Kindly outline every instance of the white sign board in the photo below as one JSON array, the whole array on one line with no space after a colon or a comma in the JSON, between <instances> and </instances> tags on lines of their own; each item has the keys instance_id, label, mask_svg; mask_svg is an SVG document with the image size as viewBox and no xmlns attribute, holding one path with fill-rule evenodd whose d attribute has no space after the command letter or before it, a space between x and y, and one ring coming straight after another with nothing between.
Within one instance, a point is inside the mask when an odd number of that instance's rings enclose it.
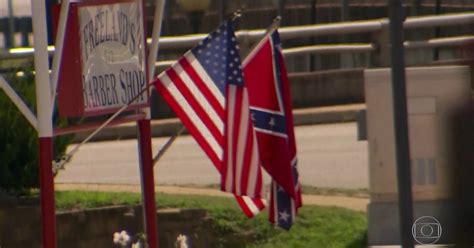
<instances>
[{"instance_id":1,"label":"white sign board","mask_svg":"<svg viewBox=\"0 0 474 248\"><path fill-rule=\"evenodd\" d=\"M78 5L79 32L82 70L82 84L84 104L84 112L107 112L111 109L116 109L126 104L146 88L146 60L145 51L146 43L144 33L142 1L127 1L103 5ZM148 104L148 95L146 90L135 100L134 105Z\"/></svg>"}]
</instances>

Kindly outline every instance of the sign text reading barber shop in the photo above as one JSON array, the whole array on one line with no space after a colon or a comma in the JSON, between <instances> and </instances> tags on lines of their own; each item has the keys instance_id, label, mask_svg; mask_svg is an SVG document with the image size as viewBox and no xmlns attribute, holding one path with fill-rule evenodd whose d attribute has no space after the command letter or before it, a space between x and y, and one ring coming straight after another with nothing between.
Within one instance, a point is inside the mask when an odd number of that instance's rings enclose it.
<instances>
[{"instance_id":1,"label":"sign text reading barber shop","mask_svg":"<svg viewBox=\"0 0 474 248\"><path fill-rule=\"evenodd\" d=\"M136 98L133 104L143 104L148 102L147 91L143 92L146 86L145 40L144 36L142 4L138 1L132 1L105 5L91 6L79 6L78 10L82 69L82 91L84 103L84 112L102 111L123 106Z\"/></svg>"}]
</instances>

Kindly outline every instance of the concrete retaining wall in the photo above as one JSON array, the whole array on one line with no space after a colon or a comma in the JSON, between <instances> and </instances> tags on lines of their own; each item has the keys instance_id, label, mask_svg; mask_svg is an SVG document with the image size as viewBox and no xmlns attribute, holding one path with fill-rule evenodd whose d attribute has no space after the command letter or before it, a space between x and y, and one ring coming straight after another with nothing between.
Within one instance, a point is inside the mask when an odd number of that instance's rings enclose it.
<instances>
[{"instance_id":1,"label":"concrete retaining wall","mask_svg":"<svg viewBox=\"0 0 474 248\"><path fill-rule=\"evenodd\" d=\"M58 247L78 248L93 247L113 247L113 233L125 229L131 236L143 231L143 214L141 205L134 206L122 206L93 209L62 212L57 214L57 225ZM213 223L204 210L196 209L164 209L157 212L160 248L174 247L177 235L182 234L187 235L193 247L215 247L215 240L212 227ZM41 247L41 233L40 208L35 206L24 207L11 206L0 208L0 248L13 248L26 247L30 248Z\"/></svg>"}]
</instances>

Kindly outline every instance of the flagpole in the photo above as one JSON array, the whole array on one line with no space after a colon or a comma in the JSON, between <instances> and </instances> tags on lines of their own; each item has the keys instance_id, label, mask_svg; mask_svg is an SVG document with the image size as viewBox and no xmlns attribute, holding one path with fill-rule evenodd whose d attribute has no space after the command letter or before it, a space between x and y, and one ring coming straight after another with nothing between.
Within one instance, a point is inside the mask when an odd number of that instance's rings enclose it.
<instances>
[{"instance_id":1,"label":"flagpole","mask_svg":"<svg viewBox=\"0 0 474 248\"><path fill-rule=\"evenodd\" d=\"M185 128L183 125L174 135L170 137L167 141L158 152L157 154L153 159L153 165L157 165L156 164L166 152L178 137L179 136L184 132Z\"/></svg>"},{"instance_id":2,"label":"flagpole","mask_svg":"<svg viewBox=\"0 0 474 248\"><path fill-rule=\"evenodd\" d=\"M233 22L241 18L242 14L242 9L237 9L239 10L236 10L233 14L231 18L232 23Z\"/></svg>"},{"instance_id":3,"label":"flagpole","mask_svg":"<svg viewBox=\"0 0 474 248\"><path fill-rule=\"evenodd\" d=\"M275 30L279 28L281 23L281 16L276 16L278 17L275 17L272 23L267 29L261 39L251 48L249 53L246 57L242 63L242 66L245 67L250 60L258 49L259 48L264 44L264 42L268 36L272 34Z\"/></svg>"}]
</instances>

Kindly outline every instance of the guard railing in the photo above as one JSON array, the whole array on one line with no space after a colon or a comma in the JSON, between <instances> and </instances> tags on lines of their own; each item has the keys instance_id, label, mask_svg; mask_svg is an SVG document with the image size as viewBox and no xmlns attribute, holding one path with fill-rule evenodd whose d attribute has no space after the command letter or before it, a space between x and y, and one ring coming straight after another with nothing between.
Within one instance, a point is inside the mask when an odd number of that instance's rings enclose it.
<instances>
[{"instance_id":1,"label":"guard railing","mask_svg":"<svg viewBox=\"0 0 474 248\"><path fill-rule=\"evenodd\" d=\"M372 53L374 57L374 64L381 66L386 66L389 61L389 57L388 19L378 19L374 20L310 25L286 27L281 27L279 31L282 39L300 39L325 36L367 33L372 34L374 38L372 43L366 43L313 45L309 46L287 48L283 50L284 55L288 57L312 54L345 53ZM407 18L403 25L406 30L415 29L441 27L459 25L474 25L474 12ZM466 36L435 38L426 40L408 41L405 42L405 49L411 49L447 47L454 47L461 46L474 41L474 35L464 35ZM160 49L165 50L181 50L190 48L195 45L207 35L205 34L196 34L192 35L167 37L161 37L159 44ZM252 44L261 38L266 30L242 30L235 33L241 44ZM28 58L33 56L33 49L29 48L21 48L17 49L11 49L0 54L0 59ZM162 61L157 63L158 66L168 66L173 61ZM50 47L50 54L54 53L54 48Z\"/></svg>"}]
</instances>

